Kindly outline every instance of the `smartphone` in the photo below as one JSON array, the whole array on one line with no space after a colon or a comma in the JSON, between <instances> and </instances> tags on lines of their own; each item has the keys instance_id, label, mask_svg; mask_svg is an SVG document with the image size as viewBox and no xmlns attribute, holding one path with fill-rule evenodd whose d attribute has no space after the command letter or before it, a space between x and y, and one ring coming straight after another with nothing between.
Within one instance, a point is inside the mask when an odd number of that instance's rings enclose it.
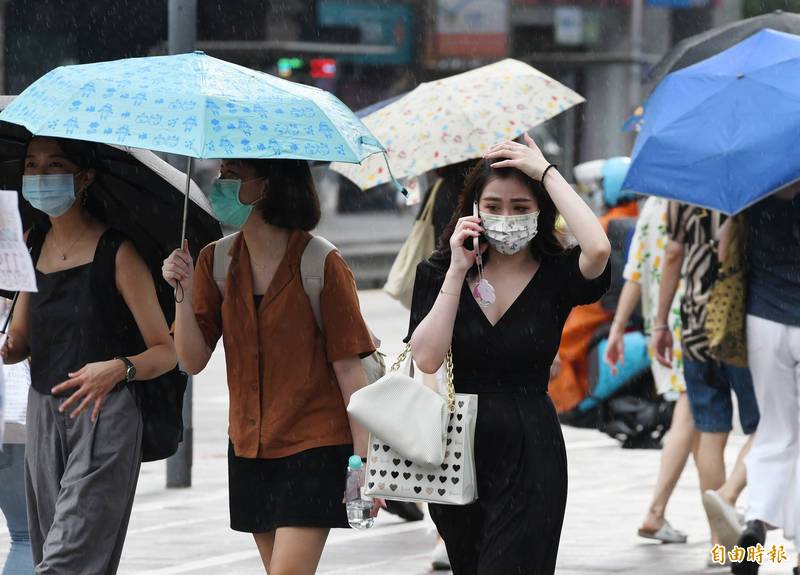
<instances>
[{"instance_id":1,"label":"smartphone","mask_svg":"<svg viewBox=\"0 0 800 575\"><path fill-rule=\"evenodd\" d=\"M475 246L474 239L473 237L469 237L465 240L464 244L464 248L474 252ZM479 217L478 205L476 201L473 205L473 217ZM483 233L478 238L478 246L480 243L480 241L483 236Z\"/></svg>"}]
</instances>

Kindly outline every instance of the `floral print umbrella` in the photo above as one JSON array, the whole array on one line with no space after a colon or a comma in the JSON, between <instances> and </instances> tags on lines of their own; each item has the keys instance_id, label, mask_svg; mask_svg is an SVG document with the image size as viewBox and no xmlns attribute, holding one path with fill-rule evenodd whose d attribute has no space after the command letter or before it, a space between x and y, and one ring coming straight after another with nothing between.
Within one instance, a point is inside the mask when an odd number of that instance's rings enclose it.
<instances>
[{"instance_id":1,"label":"floral print umbrella","mask_svg":"<svg viewBox=\"0 0 800 575\"><path fill-rule=\"evenodd\" d=\"M429 170L481 156L492 144L504 139L513 139L535 126L584 101L583 97L529 65L514 59L505 60L433 82L425 83L393 102L362 118L363 123L386 148L392 172L398 179L419 175ZM382 156L372 156L356 166L335 162L330 166L364 190L393 180Z\"/></svg>"}]
</instances>

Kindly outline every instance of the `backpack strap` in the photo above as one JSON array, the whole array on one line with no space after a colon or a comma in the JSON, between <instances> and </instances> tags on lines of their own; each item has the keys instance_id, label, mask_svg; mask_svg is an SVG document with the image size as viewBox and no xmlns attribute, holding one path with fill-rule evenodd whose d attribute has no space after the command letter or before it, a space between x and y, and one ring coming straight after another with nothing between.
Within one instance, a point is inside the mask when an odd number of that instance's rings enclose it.
<instances>
[{"instance_id":1,"label":"backpack strap","mask_svg":"<svg viewBox=\"0 0 800 575\"><path fill-rule=\"evenodd\" d=\"M224 296L226 282L228 273L232 259L231 251L236 239L241 232L235 232L224 237L217 241L214 246L213 271L213 277L218 287L220 294Z\"/></svg>"},{"instance_id":2,"label":"backpack strap","mask_svg":"<svg viewBox=\"0 0 800 575\"><path fill-rule=\"evenodd\" d=\"M320 330L324 333L324 329L322 319L320 298L324 286L325 264L328 254L337 248L322 236L313 236L304 249L301 259L301 274L303 287L309 299L316 322Z\"/></svg>"},{"instance_id":3,"label":"backpack strap","mask_svg":"<svg viewBox=\"0 0 800 575\"><path fill-rule=\"evenodd\" d=\"M315 319L320 330L324 335L324 329L321 311L321 296L324 286L325 264L328 254L338 249L332 243L320 236L313 236L306 246L301 257L301 275L304 290L309 299ZM381 342L370 329L370 335L376 348L380 348Z\"/></svg>"}]
</instances>

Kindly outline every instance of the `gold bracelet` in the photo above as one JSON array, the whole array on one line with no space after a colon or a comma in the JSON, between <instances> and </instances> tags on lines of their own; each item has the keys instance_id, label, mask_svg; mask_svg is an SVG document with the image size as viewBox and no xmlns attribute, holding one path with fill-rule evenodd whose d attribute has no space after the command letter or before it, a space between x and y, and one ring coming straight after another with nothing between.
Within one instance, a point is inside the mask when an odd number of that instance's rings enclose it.
<instances>
[{"instance_id":1,"label":"gold bracelet","mask_svg":"<svg viewBox=\"0 0 800 575\"><path fill-rule=\"evenodd\" d=\"M447 295L458 297L460 297L460 293L453 293L447 292L442 289L440 289L440 293Z\"/></svg>"}]
</instances>

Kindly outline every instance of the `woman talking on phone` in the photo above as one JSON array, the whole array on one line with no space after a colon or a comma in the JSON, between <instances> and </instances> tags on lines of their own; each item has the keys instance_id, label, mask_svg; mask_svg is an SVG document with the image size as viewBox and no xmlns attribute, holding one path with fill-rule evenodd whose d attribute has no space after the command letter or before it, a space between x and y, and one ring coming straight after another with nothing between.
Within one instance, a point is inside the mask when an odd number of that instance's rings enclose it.
<instances>
[{"instance_id":1,"label":"woman talking on phone","mask_svg":"<svg viewBox=\"0 0 800 575\"><path fill-rule=\"evenodd\" d=\"M547 392L549 370L558 348L564 323L572 307L598 300L609 286L610 275L607 266L611 247L600 222L528 136L525 145L507 141L492 147L467 178L456 213L438 253L418 266L408 336L416 363L424 373L436 372L452 348L456 392L479 394L475 449L479 500L467 506L431 505L431 514L446 544L454 575L550 574L554 572L567 495L567 463L563 438L555 410ZM556 214L562 214L579 245L564 251L555 231ZM477 249L471 249L479 237Z\"/></svg>"}]
</instances>

